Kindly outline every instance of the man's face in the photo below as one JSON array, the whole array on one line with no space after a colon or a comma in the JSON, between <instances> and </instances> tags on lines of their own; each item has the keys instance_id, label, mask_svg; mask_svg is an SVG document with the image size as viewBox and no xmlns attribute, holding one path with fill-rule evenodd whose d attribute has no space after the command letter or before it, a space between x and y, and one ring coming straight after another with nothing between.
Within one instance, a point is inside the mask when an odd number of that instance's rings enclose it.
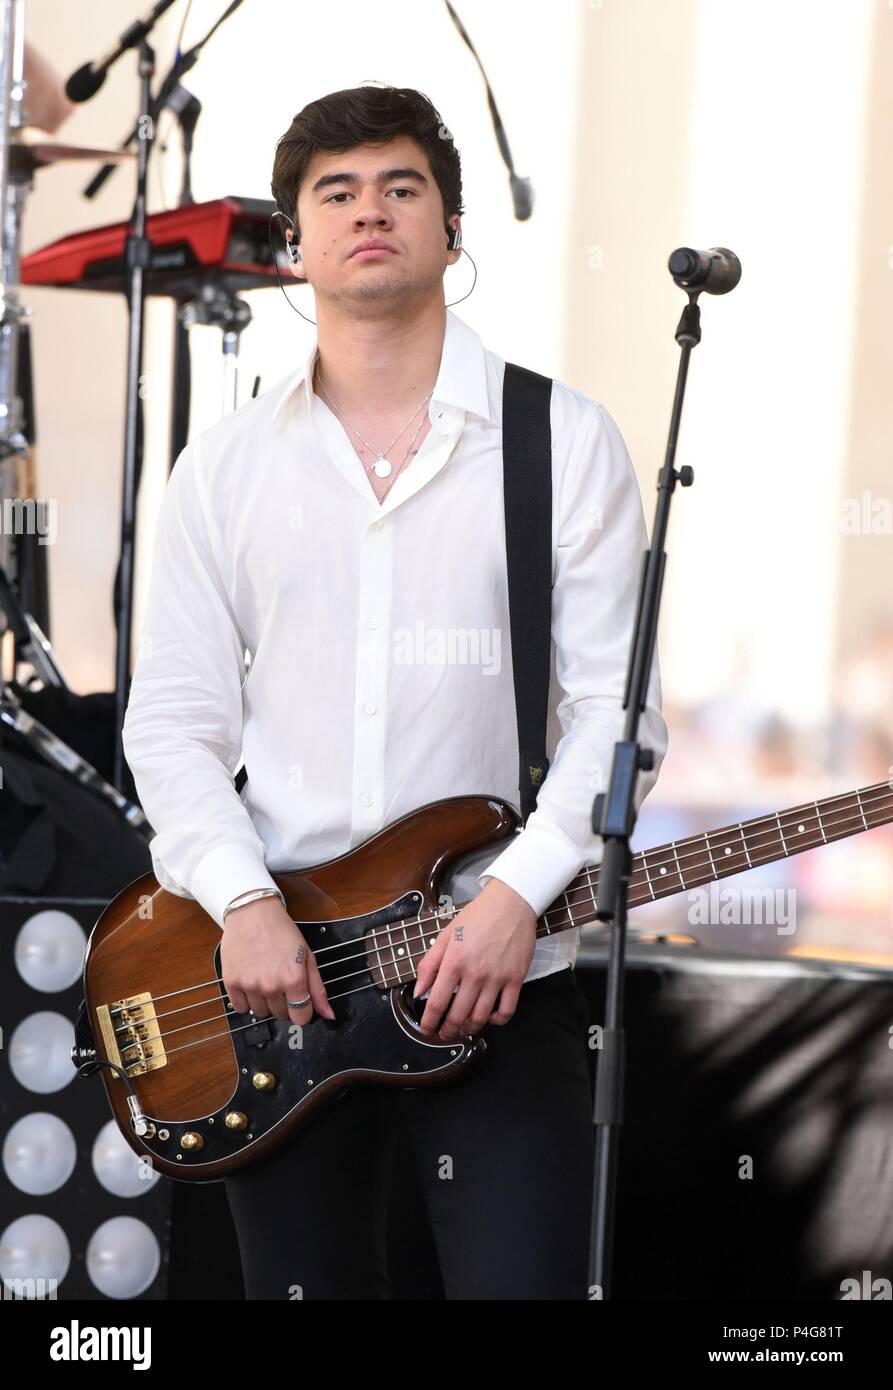
<instances>
[{"instance_id":1,"label":"man's face","mask_svg":"<svg viewBox=\"0 0 893 1390\"><path fill-rule=\"evenodd\" d=\"M304 275L320 297L341 303L362 315L366 309L377 312L386 304L399 304L441 285L445 268L459 258L461 251L448 251L443 201L424 152L409 136L398 136L384 144L356 146L344 154L319 153L312 159L299 190L295 220L299 229ZM364 242L379 240L388 250L358 251ZM456 215L450 225L460 224Z\"/></svg>"}]
</instances>

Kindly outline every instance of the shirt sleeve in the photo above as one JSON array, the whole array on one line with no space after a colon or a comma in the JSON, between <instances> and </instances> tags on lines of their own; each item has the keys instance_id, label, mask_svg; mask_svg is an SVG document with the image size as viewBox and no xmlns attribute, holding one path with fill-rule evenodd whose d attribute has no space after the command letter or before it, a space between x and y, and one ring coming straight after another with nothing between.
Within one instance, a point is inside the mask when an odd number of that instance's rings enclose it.
<instances>
[{"instance_id":1,"label":"shirt sleeve","mask_svg":"<svg viewBox=\"0 0 893 1390\"><path fill-rule=\"evenodd\" d=\"M556 709L563 733L526 825L478 878L483 885L492 875L515 889L540 917L584 866L600 863L604 842L590 829L594 796L607 789L615 743L623 738L625 715L622 705L631 636L635 620L643 554L649 543L637 478L618 426L602 406L593 401L578 434L578 446L561 487L556 573L552 594L552 635L555 646L555 667L562 694ZM660 667L654 650L646 702L639 724L639 742L654 752L654 768L638 774L635 793L637 811L655 783L667 748L667 728L661 713Z\"/></svg>"},{"instance_id":2,"label":"shirt sleeve","mask_svg":"<svg viewBox=\"0 0 893 1390\"><path fill-rule=\"evenodd\" d=\"M214 555L223 551L212 520L201 467L200 439L195 439L180 453L165 489L156 530L149 595L123 730L123 747L145 813L155 833L150 847L155 875L162 887L177 895L194 898L221 927L223 908L235 897L253 889L277 886L265 865L264 846L232 780L242 752L242 687L245 677L245 646Z\"/></svg>"}]
</instances>

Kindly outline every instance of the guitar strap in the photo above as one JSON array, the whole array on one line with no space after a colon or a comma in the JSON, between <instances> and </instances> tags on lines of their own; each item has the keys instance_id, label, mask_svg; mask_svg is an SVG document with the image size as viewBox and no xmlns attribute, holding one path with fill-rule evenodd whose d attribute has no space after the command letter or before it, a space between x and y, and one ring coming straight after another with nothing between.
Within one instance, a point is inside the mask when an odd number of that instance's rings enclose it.
<instances>
[{"instance_id":1,"label":"guitar strap","mask_svg":"<svg viewBox=\"0 0 893 1390\"><path fill-rule=\"evenodd\" d=\"M551 765L545 751L550 673L552 561L551 533L552 511L550 408L552 379L507 361L503 389L503 483L511 648L519 751L519 787L522 824L535 808L537 793ZM235 788L240 792L248 777L244 766L236 773Z\"/></svg>"},{"instance_id":2,"label":"guitar strap","mask_svg":"<svg viewBox=\"0 0 893 1390\"><path fill-rule=\"evenodd\" d=\"M519 784L522 824L526 822L536 803L536 796L550 766L545 750L550 672L552 560L551 532L552 512L550 403L552 379L507 361L503 389L503 474L507 570L514 688L519 747Z\"/></svg>"}]
</instances>

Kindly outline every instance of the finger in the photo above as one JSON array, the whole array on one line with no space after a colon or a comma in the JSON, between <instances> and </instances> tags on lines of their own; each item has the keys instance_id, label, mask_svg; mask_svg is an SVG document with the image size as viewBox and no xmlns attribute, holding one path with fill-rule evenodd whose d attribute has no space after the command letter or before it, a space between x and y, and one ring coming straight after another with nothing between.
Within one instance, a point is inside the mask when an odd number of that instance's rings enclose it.
<instances>
[{"instance_id":1,"label":"finger","mask_svg":"<svg viewBox=\"0 0 893 1390\"><path fill-rule=\"evenodd\" d=\"M312 992L309 985L307 968L302 966L297 968L287 981L284 997L288 1011L289 1019L300 1026L306 1026L311 1022L314 1015ZM306 1003L297 1008L288 1002L305 999Z\"/></svg>"},{"instance_id":2,"label":"finger","mask_svg":"<svg viewBox=\"0 0 893 1390\"><path fill-rule=\"evenodd\" d=\"M477 1034L490 1020L495 1002L499 995L500 991L498 984L482 989L472 1011L466 1021L464 1031L473 1035Z\"/></svg>"},{"instance_id":3,"label":"finger","mask_svg":"<svg viewBox=\"0 0 893 1390\"><path fill-rule=\"evenodd\" d=\"M429 989L437 975L446 945L445 934L441 934L418 961L416 969L417 982L413 991L413 997L417 998Z\"/></svg>"},{"instance_id":4,"label":"finger","mask_svg":"<svg viewBox=\"0 0 893 1390\"><path fill-rule=\"evenodd\" d=\"M269 1014L277 1019L284 1021L288 1021L288 1008L285 995L282 991L275 993L269 991L266 995L266 1002Z\"/></svg>"},{"instance_id":5,"label":"finger","mask_svg":"<svg viewBox=\"0 0 893 1390\"><path fill-rule=\"evenodd\" d=\"M419 1026L424 1030L436 1033L442 1017L451 1003L453 994L458 986L458 979L443 966L439 971L432 985Z\"/></svg>"},{"instance_id":6,"label":"finger","mask_svg":"<svg viewBox=\"0 0 893 1390\"><path fill-rule=\"evenodd\" d=\"M291 1022L302 1027L309 1025L314 1015L312 998L304 1005L299 1008L288 1005L288 999L304 999L309 992L306 988L295 992L288 991L285 997L288 1009L288 1017Z\"/></svg>"},{"instance_id":7,"label":"finger","mask_svg":"<svg viewBox=\"0 0 893 1390\"><path fill-rule=\"evenodd\" d=\"M316 964L315 959L311 957L309 964L309 988L314 1006L317 1012L333 1021L337 1020L336 1015L328 999L328 995L319 970Z\"/></svg>"},{"instance_id":8,"label":"finger","mask_svg":"<svg viewBox=\"0 0 893 1390\"><path fill-rule=\"evenodd\" d=\"M507 984L502 989L498 1008L491 1015L491 1022L503 1027L510 1020L516 1009L521 987L520 985L513 985Z\"/></svg>"},{"instance_id":9,"label":"finger","mask_svg":"<svg viewBox=\"0 0 893 1390\"><path fill-rule=\"evenodd\" d=\"M476 1004L481 992L481 982L463 981L447 1013L440 1026L439 1032L442 1037L451 1039L465 1032L465 1025Z\"/></svg>"},{"instance_id":10,"label":"finger","mask_svg":"<svg viewBox=\"0 0 893 1390\"><path fill-rule=\"evenodd\" d=\"M250 1007L246 996L241 988L237 986L228 987L224 981L227 995L234 1011L240 1014L247 1013Z\"/></svg>"},{"instance_id":11,"label":"finger","mask_svg":"<svg viewBox=\"0 0 893 1390\"><path fill-rule=\"evenodd\" d=\"M260 989L254 988L246 988L245 994L248 1002L249 1008L258 1018L262 1018L266 1012L266 1001L264 993Z\"/></svg>"}]
</instances>

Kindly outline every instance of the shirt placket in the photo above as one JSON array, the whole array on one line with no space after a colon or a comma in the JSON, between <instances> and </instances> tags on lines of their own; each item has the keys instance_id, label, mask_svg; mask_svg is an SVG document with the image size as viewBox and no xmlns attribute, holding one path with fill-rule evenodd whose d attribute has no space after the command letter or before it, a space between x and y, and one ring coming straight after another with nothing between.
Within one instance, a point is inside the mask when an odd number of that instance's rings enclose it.
<instances>
[{"instance_id":1,"label":"shirt placket","mask_svg":"<svg viewBox=\"0 0 893 1390\"><path fill-rule=\"evenodd\" d=\"M394 529L396 524L393 518L378 517L368 523L362 546L355 683L353 784L351 846L364 842L381 827L383 821L386 723L391 623Z\"/></svg>"}]
</instances>

